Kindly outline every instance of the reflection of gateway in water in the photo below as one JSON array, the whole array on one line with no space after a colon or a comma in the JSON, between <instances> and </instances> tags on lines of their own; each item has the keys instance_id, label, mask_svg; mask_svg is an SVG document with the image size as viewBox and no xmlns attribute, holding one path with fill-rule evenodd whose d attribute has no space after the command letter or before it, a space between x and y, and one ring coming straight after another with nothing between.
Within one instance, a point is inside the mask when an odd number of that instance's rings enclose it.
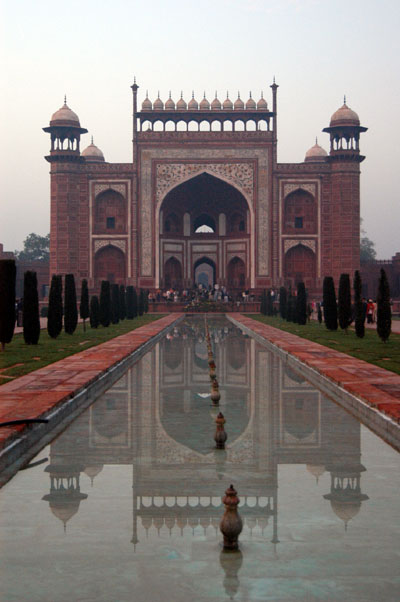
<instances>
[{"instance_id":1,"label":"reflection of gateway in water","mask_svg":"<svg viewBox=\"0 0 400 602\"><path fill-rule=\"evenodd\" d=\"M241 498L240 511L246 527L257 529L277 543L277 470L279 464L304 464L317 479L326 470L332 474L331 492L323 497L330 500L334 512L347 523L359 510L366 496L360 492L360 473L366 469L360 464L360 424L313 388L299 374L284 366L276 356L250 338L241 334L225 320L209 320L221 392L221 409L227 417L228 446L226 451L213 449L214 417L208 399L209 377L204 365L204 321L194 319L185 321L133 366L122 378L51 445L51 463L47 470L51 477L51 492L44 499L51 503L57 494L57 514L65 523L78 509L86 494L80 494L79 475L82 470L93 480L105 464L133 464L133 544L138 542L138 521L149 536L167 527L171 534L198 527L217 529L222 513L221 497L227 484L233 480Z\"/></svg>"}]
</instances>

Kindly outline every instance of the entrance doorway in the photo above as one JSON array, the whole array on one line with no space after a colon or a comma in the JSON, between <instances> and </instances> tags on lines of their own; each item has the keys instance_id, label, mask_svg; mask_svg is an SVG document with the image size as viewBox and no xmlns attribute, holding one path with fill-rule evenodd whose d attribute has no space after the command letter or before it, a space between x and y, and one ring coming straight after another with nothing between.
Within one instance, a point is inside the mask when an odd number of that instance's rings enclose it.
<instances>
[{"instance_id":1,"label":"entrance doorway","mask_svg":"<svg viewBox=\"0 0 400 602\"><path fill-rule=\"evenodd\" d=\"M216 280L215 276L216 272L215 263L208 258L204 257L195 262L194 268L194 281L197 286L202 285L202 287L208 289L209 286L214 287L215 281Z\"/></svg>"}]
</instances>

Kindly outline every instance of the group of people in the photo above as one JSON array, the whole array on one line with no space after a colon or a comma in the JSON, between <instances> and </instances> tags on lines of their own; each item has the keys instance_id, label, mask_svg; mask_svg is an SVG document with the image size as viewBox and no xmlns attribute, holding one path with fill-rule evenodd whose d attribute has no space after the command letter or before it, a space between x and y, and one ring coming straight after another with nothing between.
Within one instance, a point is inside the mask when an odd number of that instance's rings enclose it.
<instances>
[{"instance_id":1,"label":"group of people","mask_svg":"<svg viewBox=\"0 0 400 602\"><path fill-rule=\"evenodd\" d=\"M190 288L186 288L182 290L171 287L165 290L158 289L155 293L149 293L149 302L176 302L189 303L193 301L209 300L210 301L226 303L245 303L256 300L255 296L247 289L240 292L233 293L229 292L225 286L216 285L207 287L200 284Z\"/></svg>"}]
</instances>

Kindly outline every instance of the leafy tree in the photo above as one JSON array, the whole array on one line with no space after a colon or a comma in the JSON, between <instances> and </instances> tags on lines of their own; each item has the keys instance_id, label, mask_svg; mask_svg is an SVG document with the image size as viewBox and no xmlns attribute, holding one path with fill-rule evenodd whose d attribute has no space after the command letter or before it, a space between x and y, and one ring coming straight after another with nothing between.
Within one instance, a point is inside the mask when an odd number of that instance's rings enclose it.
<instances>
[{"instance_id":1,"label":"leafy tree","mask_svg":"<svg viewBox=\"0 0 400 602\"><path fill-rule=\"evenodd\" d=\"M374 261L376 257L375 243L368 238L365 231L362 227L362 218L361 221L361 227L360 250L360 262L363 263Z\"/></svg>"},{"instance_id":2,"label":"leafy tree","mask_svg":"<svg viewBox=\"0 0 400 602\"><path fill-rule=\"evenodd\" d=\"M286 319L287 305L287 291L285 287L281 287L280 289L279 306L279 312L282 319Z\"/></svg>"},{"instance_id":3,"label":"leafy tree","mask_svg":"<svg viewBox=\"0 0 400 602\"><path fill-rule=\"evenodd\" d=\"M41 261L45 263L49 263L50 252L49 254L50 244L50 233L46 236L41 236L31 232L24 241L24 247L22 251L15 251L15 255L19 261Z\"/></svg>"},{"instance_id":4,"label":"leafy tree","mask_svg":"<svg viewBox=\"0 0 400 602\"><path fill-rule=\"evenodd\" d=\"M62 329L62 318L63 314L62 299L62 277L58 275L53 275L52 277L49 295L47 330L50 337L55 339L59 335Z\"/></svg>"},{"instance_id":5,"label":"leafy tree","mask_svg":"<svg viewBox=\"0 0 400 602\"><path fill-rule=\"evenodd\" d=\"M299 282L297 286L296 309L296 313L297 323L304 326L307 322L307 298L306 293L305 286L303 282Z\"/></svg>"},{"instance_id":6,"label":"leafy tree","mask_svg":"<svg viewBox=\"0 0 400 602\"><path fill-rule=\"evenodd\" d=\"M134 317L134 294L133 296L134 287L130 285L128 285L126 291L126 315L127 319L133 319Z\"/></svg>"},{"instance_id":7,"label":"leafy tree","mask_svg":"<svg viewBox=\"0 0 400 602\"><path fill-rule=\"evenodd\" d=\"M99 321L99 300L97 296L93 295L90 300L90 324L91 328L97 328L100 322Z\"/></svg>"},{"instance_id":8,"label":"leafy tree","mask_svg":"<svg viewBox=\"0 0 400 602\"><path fill-rule=\"evenodd\" d=\"M362 283L360 273L358 270L355 273L353 285L354 291L354 300L355 322L355 331L358 338L363 338L365 334L365 314L362 301Z\"/></svg>"},{"instance_id":9,"label":"leafy tree","mask_svg":"<svg viewBox=\"0 0 400 602\"><path fill-rule=\"evenodd\" d=\"M138 304L137 309L139 317L140 316L142 316L144 312L144 293L143 289L140 289L139 296Z\"/></svg>"},{"instance_id":10,"label":"leafy tree","mask_svg":"<svg viewBox=\"0 0 400 602\"><path fill-rule=\"evenodd\" d=\"M36 272L32 271L27 271L24 275L23 311L23 335L26 344L37 344L40 336L39 297L38 299L37 280Z\"/></svg>"},{"instance_id":11,"label":"leafy tree","mask_svg":"<svg viewBox=\"0 0 400 602\"><path fill-rule=\"evenodd\" d=\"M119 305L120 319L123 320L126 318L126 298L125 289L124 285L120 285L119 290Z\"/></svg>"},{"instance_id":12,"label":"leafy tree","mask_svg":"<svg viewBox=\"0 0 400 602\"><path fill-rule=\"evenodd\" d=\"M351 290L350 279L349 274L342 273L340 277L339 283L338 300L338 316L340 328L347 334L348 330L347 330L352 321L351 298Z\"/></svg>"},{"instance_id":13,"label":"leafy tree","mask_svg":"<svg viewBox=\"0 0 400 602\"><path fill-rule=\"evenodd\" d=\"M384 343L387 341L391 332L391 315L390 294L390 290L385 270L381 268L378 288L377 303L377 333Z\"/></svg>"},{"instance_id":14,"label":"leafy tree","mask_svg":"<svg viewBox=\"0 0 400 602\"><path fill-rule=\"evenodd\" d=\"M65 279L65 288L64 311L64 329L66 333L72 335L77 327L78 317L77 302L75 282L73 274L66 274Z\"/></svg>"},{"instance_id":15,"label":"leafy tree","mask_svg":"<svg viewBox=\"0 0 400 602\"><path fill-rule=\"evenodd\" d=\"M119 288L118 284L112 284L111 287L111 321L114 325L119 323L119 315L120 311L119 306Z\"/></svg>"},{"instance_id":16,"label":"leafy tree","mask_svg":"<svg viewBox=\"0 0 400 602\"><path fill-rule=\"evenodd\" d=\"M324 318L325 324L328 330L336 331L338 327L337 314L337 309L336 296L333 278L328 276L324 278L323 285L323 296Z\"/></svg>"},{"instance_id":17,"label":"leafy tree","mask_svg":"<svg viewBox=\"0 0 400 602\"><path fill-rule=\"evenodd\" d=\"M86 327L85 320L90 316L89 305L89 299L88 284L86 279L83 279L81 288L80 311L80 316L83 321L83 328L85 332Z\"/></svg>"},{"instance_id":18,"label":"leafy tree","mask_svg":"<svg viewBox=\"0 0 400 602\"><path fill-rule=\"evenodd\" d=\"M104 279L101 283L99 315L99 320L101 325L105 327L109 326L111 319L111 306L110 281L104 281Z\"/></svg>"},{"instance_id":19,"label":"leafy tree","mask_svg":"<svg viewBox=\"0 0 400 602\"><path fill-rule=\"evenodd\" d=\"M1 350L5 351L5 345L11 342L13 336L16 318L15 307L16 264L14 259L4 259L0 261L0 336Z\"/></svg>"}]
</instances>

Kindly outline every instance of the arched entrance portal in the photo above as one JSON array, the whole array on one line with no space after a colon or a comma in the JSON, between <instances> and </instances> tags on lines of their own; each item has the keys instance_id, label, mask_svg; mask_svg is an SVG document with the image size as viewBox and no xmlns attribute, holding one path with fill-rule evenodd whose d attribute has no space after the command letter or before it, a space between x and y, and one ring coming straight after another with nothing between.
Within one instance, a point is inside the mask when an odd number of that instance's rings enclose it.
<instances>
[{"instance_id":1,"label":"arched entrance portal","mask_svg":"<svg viewBox=\"0 0 400 602\"><path fill-rule=\"evenodd\" d=\"M94 259L94 273L95 279L99 281L104 280L108 280L110 283L125 284L126 273L125 256L123 252L118 248L112 245L108 245L97 252Z\"/></svg>"},{"instance_id":2,"label":"arched entrance portal","mask_svg":"<svg viewBox=\"0 0 400 602\"><path fill-rule=\"evenodd\" d=\"M228 264L228 286L230 289L245 288L246 286L246 268L245 264L242 259L238 257L234 257Z\"/></svg>"},{"instance_id":3,"label":"arched entrance portal","mask_svg":"<svg viewBox=\"0 0 400 602\"><path fill-rule=\"evenodd\" d=\"M179 289L182 287L182 267L179 261L174 257L172 257L166 261L164 273L165 273L165 284L166 288L170 288Z\"/></svg>"},{"instance_id":4,"label":"arched entrance portal","mask_svg":"<svg viewBox=\"0 0 400 602\"><path fill-rule=\"evenodd\" d=\"M316 261L314 252L310 249L300 244L299 244L287 251L285 258L285 278L295 286L300 282L304 282L307 287L312 287L315 280L316 272Z\"/></svg>"},{"instance_id":5,"label":"arched entrance portal","mask_svg":"<svg viewBox=\"0 0 400 602\"><path fill-rule=\"evenodd\" d=\"M213 287L216 281L216 267L214 262L206 257L204 257L195 262L194 267L194 281L197 286L201 285L206 288L210 286Z\"/></svg>"}]
</instances>

